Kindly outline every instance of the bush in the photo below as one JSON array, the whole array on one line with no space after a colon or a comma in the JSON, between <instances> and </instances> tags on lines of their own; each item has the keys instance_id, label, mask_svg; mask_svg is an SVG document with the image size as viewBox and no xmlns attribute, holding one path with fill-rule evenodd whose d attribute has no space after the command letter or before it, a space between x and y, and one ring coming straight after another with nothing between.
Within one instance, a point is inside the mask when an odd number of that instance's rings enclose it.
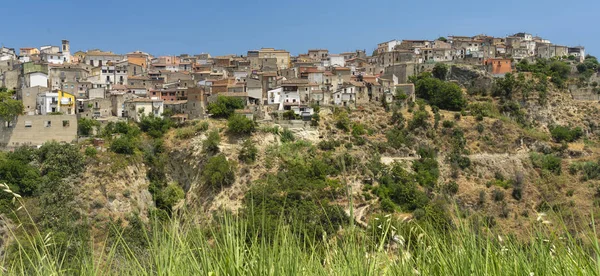
<instances>
[{"instance_id":1,"label":"bush","mask_svg":"<svg viewBox=\"0 0 600 276\"><path fill-rule=\"evenodd\" d=\"M84 159L79 150L76 146L69 144L62 144L54 141L52 142L46 142L38 151L38 160L41 164L42 175L50 174L54 172L59 174L64 177L82 172L85 166Z\"/></svg>"},{"instance_id":2,"label":"bush","mask_svg":"<svg viewBox=\"0 0 600 276\"><path fill-rule=\"evenodd\" d=\"M418 78L415 84L415 91L417 96L429 102L430 104L446 110L458 111L465 107L467 103L463 96L461 88L457 84L453 83L445 82L439 79L434 78L427 74L421 74Z\"/></svg>"},{"instance_id":3,"label":"bush","mask_svg":"<svg viewBox=\"0 0 600 276\"><path fill-rule=\"evenodd\" d=\"M492 199L497 202L503 201L505 197L505 195L503 191L499 190L494 190L492 193Z\"/></svg>"},{"instance_id":4,"label":"bush","mask_svg":"<svg viewBox=\"0 0 600 276\"><path fill-rule=\"evenodd\" d=\"M85 155L89 157L95 157L97 154L97 149L95 147L89 146L87 147L86 147L85 151Z\"/></svg>"},{"instance_id":5,"label":"bush","mask_svg":"<svg viewBox=\"0 0 600 276\"><path fill-rule=\"evenodd\" d=\"M288 110L283 113L283 118L287 120L294 120L298 118L298 117L294 111L292 110Z\"/></svg>"},{"instance_id":6,"label":"bush","mask_svg":"<svg viewBox=\"0 0 600 276\"><path fill-rule=\"evenodd\" d=\"M228 118L234 113L235 109L240 109L244 107L244 103L242 99L236 98L234 97L218 96L217 101L213 103L209 103L207 107L207 112L216 118Z\"/></svg>"},{"instance_id":7,"label":"bush","mask_svg":"<svg viewBox=\"0 0 600 276\"><path fill-rule=\"evenodd\" d=\"M350 120L348 116L348 114L345 110L337 109L334 116L335 122L335 126L339 129L346 131L350 131L350 124L351 126Z\"/></svg>"},{"instance_id":8,"label":"bush","mask_svg":"<svg viewBox=\"0 0 600 276\"><path fill-rule=\"evenodd\" d=\"M170 212L172 209L172 207L185 197L185 193L181 187L176 183L171 183L164 188L161 192L159 198L156 200L157 204L157 208L167 210Z\"/></svg>"},{"instance_id":9,"label":"bush","mask_svg":"<svg viewBox=\"0 0 600 276\"><path fill-rule=\"evenodd\" d=\"M552 172L558 175L562 174L561 173L561 167L562 159L553 155L549 154L545 154L531 153L530 158L534 167Z\"/></svg>"},{"instance_id":10,"label":"bush","mask_svg":"<svg viewBox=\"0 0 600 276\"><path fill-rule=\"evenodd\" d=\"M215 154L219 152L219 148L220 138L219 132L216 130L212 130L214 131L209 132L207 138L203 143L203 150L207 153L211 154Z\"/></svg>"},{"instance_id":11,"label":"bush","mask_svg":"<svg viewBox=\"0 0 600 276\"><path fill-rule=\"evenodd\" d=\"M559 143L564 141L567 142L572 142L577 140L583 136L583 130L579 127L571 128L563 126L551 126L550 129L551 134L554 140Z\"/></svg>"},{"instance_id":12,"label":"bush","mask_svg":"<svg viewBox=\"0 0 600 276\"><path fill-rule=\"evenodd\" d=\"M288 128L284 128L282 132L281 131L280 139L282 143L292 142L295 141L295 138L292 132Z\"/></svg>"},{"instance_id":13,"label":"bush","mask_svg":"<svg viewBox=\"0 0 600 276\"><path fill-rule=\"evenodd\" d=\"M251 133L255 131L255 122L242 115L237 114L233 114L228 120L228 131L234 134L243 135L251 134Z\"/></svg>"},{"instance_id":14,"label":"bush","mask_svg":"<svg viewBox=\"0 0 600 276\"><path fill-rule=\"evenodd\" d=\"M194 137L196 132L195 131L193 128L191 128L187 127L189 128L181 128L176 130L175 133L175 138L178 139L188 139Z\"/></svg>"},{"instance_id":15,"label":"bush","mask_svg":"<svg viewBox=\"0 0 600 276\"><path fill-rule=\"evenodd\" d=\"M480 134L484 132L484 128L483 124L479 123L476 125L476 129Z\"/></svg>"},{"instance_id":16,"label":"bush","mask_svg":"<svg viewBox=\"0 0 600 276\"><path fill-rule=\"evenodd\" d=\"M358 136L365 135L367 132L362 124L358 123L357 124L353 124L352 128L352 132L351 132L353 136Z\"/></svg>"},{"instance_id":17,"label":"bush","mask_svg":"<svg viewBox=\"0 0 600 276\"><path fill-rule=\"evenodd\" d=\"M227 160L223 154L219 154L219 155L211 157L203 168L201 176L202 181L212 189L217 190L230 185L235 181L235 175L232 166Z\"/></svg>"},{"instance_id":18,"label":"bush","mask_svg":"<svg viewBox=\"0 0 600 276\"><path fill-rule=\"evenodd\" d=\"M245 163L251 163L255 161L257 156L258 151L254 143L251 139L246 139L243 143L239 155L239 160Z\"/></svg>"},{"instance_id":19,"label":"bush","mask_svg":"<svg viewBox=\"0 0 600 276\"><path fill-rule=\"evenodd\" d=\"M140 129L144 132L148 133L148 135L154 138L159 138L163 136L171 127L173 123L170 119L166 118L161 118L153 115L152 113L148 116L143 115L139 123Z\"/></svg>"},{"instance_id":20,"label":"bush","mask_svg":"<svg viewBox=\"0 0 600 276\"><path fill-rule=\"evenodd\" d=\"M407 132L404 130L400 130L395 128L390 130L386 133L387 143L393 148L398 149L402 147L407 144L410 141L407 137Z\"/></svg>"},{"instance_id":21,"label":"bush","mask_svg":"<svg viewBox=\"0 0 600 276\"><path fill-rule=\"evenodd\" d=\"M429 124L428 121L429 117L429 113L426 111L422 111L420 110L415 112L412 119L408 124L408 129L413 130L419 128L425 129L429 128Z\"/></svg>"},{"instance_id":22,"label":"bush","mask_svg":"<svg viewBox=\"0 0 600 276\"><path fill-rule=\"evenodd\" d=\"M122 136L118 138L114 140L113 140L110 146L110 150L116 153L121 154L125 154L129 155L134 154L136 146L134 139L128 136Z\"/></svg>"},{"instance_id":23,"label":"bush","mask_svg":"<svg viewBox=\"0 0 600 276\"><path fill-rule=\"evenodd\" d=\"M97 130L100 126L100 124L98 121L91 119L86 118L82 118L78 120L78 135L81 136L89 136L93 135L93 131L95 127Z\"/></svg>"},{"instance_id":24,"label":"bush","mask_svg":"<svg viewBox=\"0 0 600 276\"><path fill-rule=\"evenodd\" d=\"M320 141L317 145L318 148L324 151L334 150L335 148L340 146L342 144L338 141L334 140L323 140L325 141Z\"/></svg>"},{"instance_id":25,"label":"bush","mask_svg":"<svg viewBox=\"0 0 600 276\"><path fill-rule=\"evenodd\" d=\"M448 67L446 64L442 63L436 63L433 69L432 73L433 77L434 77L441 80L446 80L446 78L448 71Z\"/></svg>"},{"instance_id":26,"label":"bush","mask_svg":"<svg viewBox=\"0 0 600 276\"><path fill-rule=\"evenodd\" d=\"M444 186L444 192L450 195L454 195L457 194L459 187L459 185L454 181L452 181L450 182Z\"/></svg>"},{"instance_id":27,"label":"bush","mask_svg":"<svg viewBox=\"0 0 600 276\"><path fill-rule=\"evenodd\" d=\"M442 126L445 128L450 128L454 127L454 123L453 121L445 120L442 122Z\"/></svg>"}]
</instances>

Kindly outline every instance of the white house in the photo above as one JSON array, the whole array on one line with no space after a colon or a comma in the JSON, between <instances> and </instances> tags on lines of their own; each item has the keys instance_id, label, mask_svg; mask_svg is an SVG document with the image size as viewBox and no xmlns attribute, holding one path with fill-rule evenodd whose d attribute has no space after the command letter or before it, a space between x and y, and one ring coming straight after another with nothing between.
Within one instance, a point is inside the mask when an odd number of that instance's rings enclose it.
<instances>
[{"instance_id":1,"label":"white house","mask_svg":"<svg viewBox=\"0 0 600 276\"><path fill-rule=\"evenodd\" d=\"M164 102L157 98L135 98L125 102L125 108L126 116L131 119L135 120L136 122L140 121L143 115L147 116L153 115L161 118L164 111Z\"/></svg>"},{"instance_id":2,"label":"white house","mask_svg":"<svg viewBox=\"0 0 600 276\"><path fill-rule=\"evenodd\" d=\"M344 67L345 65L345 60L344 56L335 54L334 54L327 56L327 59L322 61L322 65L326 67Z\"/></svg>"},{"instance_id":3,"label":"white house","mask_svg":"<svg viewBox=\"0 0 600 276\"><path fill-rule=\"evenodd\" d=\"M356 101L355 87L351 86L352 87L341 88L333 93L333 100L335 105L348 106L349 106Z\"/></svg>"},{"instance_id":4,"label":"white house","mask_svg":"<svg viewBox=\"0 0 600 276\"><path fill-rule=\"evenodd\" d=\"M48 92L40 94L39 93L37 100L37 113L42 115L46 115L49 113L55 112L59 112L60 110L59 104L58 101L58 93L56 92Z\"/></svg>"},{"instance_id":5,"label":"white house","mask_svg":"<svg viewBox=\"0 0 600 276\"><path fill-rule=\"evenodd\" d=\"M281 96L283 89L282 87L278 87L278 88L271 90L270 89L267 93L268 97L268 104L280 104L281 102Z\"/></svg>"},{"instance_id":6,"label":"white house","mask_svg":"<svg viewBox=\"0 0 600 276\"><path fill-rule=\"evenodd\" d=\"M48 74L41 72L35 72L27 74L26 81L26 86L29 87L41 86L42 87L48 87Z\"/></svg>"}]
</instances>

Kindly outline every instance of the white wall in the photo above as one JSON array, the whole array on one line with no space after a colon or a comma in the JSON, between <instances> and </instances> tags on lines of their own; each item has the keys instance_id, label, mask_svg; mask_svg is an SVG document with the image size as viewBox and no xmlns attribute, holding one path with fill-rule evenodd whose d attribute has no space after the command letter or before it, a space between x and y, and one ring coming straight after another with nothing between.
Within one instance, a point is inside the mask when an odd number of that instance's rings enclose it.
<instances>
[{"instance_id":1,"label":"white wall","mask_svg":"<svg viewBox=\"0 0 600 276\"><path fill-rule=\"evenodd\" d=\"M281 103L281 99L282 89L281 87L271 90L269 90L267 94L269 104L277 104Z\"/></svg>"},{"instance_id":2,"label":"white wall","mask_svg":"<svg viewBox=\"0 0 600 276\"><path fill-rule=\"evenodd\" d=\"M45 74L40 72L30 73L29 78L30 82L29 83L29 87L41 86L42 87L48 87L48 76Z\"/></svg>"}]
</instances>

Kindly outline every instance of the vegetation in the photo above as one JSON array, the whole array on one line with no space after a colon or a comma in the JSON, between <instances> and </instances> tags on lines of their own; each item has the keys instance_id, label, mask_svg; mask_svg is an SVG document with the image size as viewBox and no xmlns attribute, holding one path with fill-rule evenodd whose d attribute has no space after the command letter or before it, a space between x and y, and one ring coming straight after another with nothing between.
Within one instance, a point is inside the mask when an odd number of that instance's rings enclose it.
<instances>
[{"instance_id":1,"label":"vegetation","mask_svg":"<svg viewBox=\"0 0 600 276\"><path fill-rule=\"evenodd\" d=\"M463 96L462 91L458 85L454 83L446 82L437 78L433 78L431 74L423 73L416 78L415 83L415 91L417 96L429 102L431 105L439 107L441 109L457 111L467 106L467 103Z\"/></svg>"},{"instance_id":2,"label":"vegetation","mask_svg":"<svg viewBox=\"0 0 600 276\"><path fill-rule=\"evenodd\" d=\"M212 115L215 118L228 118L234 113L235 109L242 109L244 106L243 100L234 97L218 96L216 102L210 103L208 104L207 109L208 113Z\"/></svg>"},{"instance_id":3,"label":"vegetation","mask_svg":"<svg viewBox=\"0 0 600 276\"><path fill-rule=\"evenodd\" d=\"M562 171L561 164L563 160L559 157L555 156L551 154L547 154L531 153L530 157L533 165L537 168L551 172L555 174L560 175Z\"/></svg>"},{"instance_id":4,"label":"vegetation","mask_svg":"<svg viewBox=\"0 0 600 276\"><path fill-rule=\"evenodd\" d=\"M204 152L211 154L215 154L219 152L219 148L220 138L219 132L216 130L212 130L214 131L209 132L207 138L203 142L203 148Z\"/></svg>"},{"instance_id":5,"label":"vegetation","mask_svg":"<svg viewBox=\"0 0 600 276\"><path fill-rule=\"evenodd\" d=\"M204 167L201 177L202 181L212 189L217 190L230 185L234 182L235 178L233 167L223 154L219 154L210 158Z\"/></svg>"},{"instance_id":6,"label":"vegetation","mask_svg":"<svg viewBox=\"0 0 600 276\"><path fill-rule=\"evenodd\" d=\"M252 139L246 139L243 143L239 155L239 160L246 163L252 163L256 160L258 152L258 150L254 144L254 140L253 142Z\"/></svg>"},{"instance_id":7,"label":"vegetation","mask_svg":"<svg viewBox=\"0 0 600 276\"><path fill-rule=\"evenodd\" d=\"M78 120L78 135L81 136L90 136L94 134L94 130L95 128L97 132L99 131L100 123L96 120L86 118L82 118Z\"/></svg>"},{"instance_id":8,"label":"vegetation","mask_svg":"<svg viewBox=\"0 0 600 276\"><path fill-rule=\"evenodd\" d=\"M432 73L433 77L443 81L447 79L446 78L448 73L448 65L447 65L444 63L436 63L433 69Z\"/></svg>"},{"instance_id":9,"label":"vegetation","mask_svg":"<svg viewBox=\"0 0 600 276\"><path fill-rule=\"evenodd\" d=\"M570 128L565 126L555 125L557 126L553 126L549 127L552 138L557 142L573 142L577 140L583 136L583 131L581 127Z\"/></svg>"},{"instance_id":10,"label":"vegetation","mask_svg":"<svg viewBox=\"0 0 600 276\"><path fill-rule=\"evenodd\" d=\"M14 91L9 91L4 87L0 87L0 119L4 121L11 121L17 116L23 113L24 107L22 101L17 100L13 99Z\"/></svg>"},{"instance_id":11,"label":"vegetation","mask_svg":"<svg viewBox=\"0 0 600 276\"><path fill-rule=\"evenodd\" d=\"M250 134L255 131L255 122L245 116L237 114L233 114L235 115L230 116L227 123L228 129L229 132L233 134L240 135L246 135Z\"/></svg>"}]
</instances>

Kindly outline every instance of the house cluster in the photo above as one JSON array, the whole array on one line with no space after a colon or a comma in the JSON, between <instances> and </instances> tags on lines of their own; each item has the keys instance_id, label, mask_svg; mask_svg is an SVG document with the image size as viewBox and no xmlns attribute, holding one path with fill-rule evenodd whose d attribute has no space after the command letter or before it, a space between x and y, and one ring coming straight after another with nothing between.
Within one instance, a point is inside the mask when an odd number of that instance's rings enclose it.
<instances>
[{"instance_id":1,"label":"house cluster","mask_svg":"<svg viewBox=\"0 0 600 276\"><path fill-rule=\"evenodd\" d=\"M0 47L0 85L16 91L16 98L24 102L24 114L14 121L4 123L3 132L16 131L21 126L28 129L37 127L34 122L39 122L46 132L58 125L72 133L78 118L88 118L104 121L128 119L139 121L142 115L169 116L178 121L207 117L206 106L221 96L238 97L246 103L245 113L262 120L269 120L274 113L292 111L302 118L310 118L314 105L329 105L355 108L366 104L392 100L399 88L414 100L414 86L407 81L409 77L433 68L434 63L461 63L480 66L496 76L512 71L514 60L573 56L583 61L585 55L583 47L569 47L552 44L547 40L523 32L503 38L480 35L471 37L455 36L433 40L395 40L379 43L371 56L362 50L333 54L326 49L315 49L293 56L286 50L272 48L252 49L241 55L212 56L206 53L193 55L183 54L176 56L156 56L140 51L122 54L97 49L85 51L71 52L69 41L63 39L60 46L22 47L18 52L11 48ZM10 141L0 135L0 144L11 145ZM52 117L41 116L61 116L60 124L52 121Z\"/></svg>"}]
</instances>

